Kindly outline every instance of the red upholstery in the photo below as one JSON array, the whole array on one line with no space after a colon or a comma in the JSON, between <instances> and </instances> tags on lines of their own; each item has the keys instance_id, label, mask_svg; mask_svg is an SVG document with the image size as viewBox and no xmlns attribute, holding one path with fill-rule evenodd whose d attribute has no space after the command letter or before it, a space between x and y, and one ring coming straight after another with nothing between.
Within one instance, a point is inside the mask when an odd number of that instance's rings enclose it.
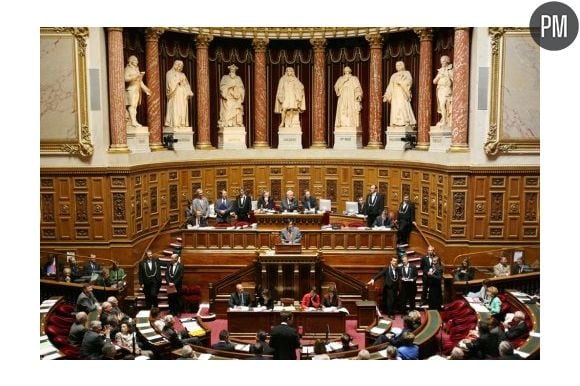
<instances>
[{"instance_id":1,"label":"red upholstery","mask_svg":"<svg viewBox=\"0 0 580 386\"><path fill-rule=\"evenodd\" d=\"M70 328L71 325L75 322L75 318L69 317L65 317L53 314L47 319L47 323L54 324L60 327L65 328Z\"/></svg>"},{"instance_id":2,"label":"red upholstery","mask_svg":"<svg viewBox=\"0 0 580 386\"><path fill-rule=\"evenodd\" d=\"M215 228L224 228L232 226L231 224L225 223L216 223L215 226Z\"/></svg>"},{"instance_id":3,"label":"red upholstery","mask_svg":"<svg viewBox=\"0 0 580 386\"><path fill-rule=\"evenodd\" d=\"M47 324L45 328L45 331L48 336L52 339L54 337L59 335L68 337L69 331L69 329L62 328L52 324Z\"/></svg>"},{"instance_id":4,"label":"red upholstery","mask_svg":"<svg viewBox=\"0 0 580 386\"><path fill-rule=\"evenodd\" d=\"M353 228L364 227L367 225L361 222L351 222L347 224L347 227Z\"/></svg>"},{"instance_id":5,"label":"red upholstery","mask_svg":"<svg viewBox=\"0 0 580 386\"><path fill-rule=\"evenodd\" d=\"M69 345L61 348L60 349L61 352L65 355L67 359L79 359L80 357L80 349L81 348Z\"/></svg>"},{"instance_id":6,"label":"red upholstery","mask_svg":"<svg viewBox=\"0 0 580 386\"><path fill-rule=\"evenodd\" d=\"M181 292L182 294L182 298L185 307L196 312L199 308L199 304L201 300L201 287L198 285L184 285Z\"/></svg>"},{"instance_id":7,"label":"red upholstery","mask_svg":"<svg viewBox=\"0 0 580 386\"><path fill-rule=\"evenodd\" d=\"M71 316L71 315L74 311L74 306L70 304L65 303L61 303L55 308L54 312L59 315L64 316Z\"/></svg>"},{"instance_id":8,"label":"red upholstery","mask_svg":"<svg viewBox=\"0 0 580 386\"><path fill-rule=\"evenodd\" d=\"M330 212L324 212L323 214L322 221L322 225L329 225L330 223Z\"/></svg>"},{"instance_id":9,"label":"red upholstery","mask_svg":"<svg viewBox=\"0 0 580 386\"><path fill-rule=\"evenodd\" d=\"M249 212L249 223L252 224L257 223L257 220L253 210Z\"/></svg>"},{"instance_id":10,"label":"red upholstery","mask_svg":"<svg viewBox=\"0 0 580 386\"><path fill-rule=\"evenodd\" d=\"M250 223L245 221L236 221L234 225L234 226L238 228L245 227L249 227Z\"/></svg>"},{"instance_id":11,"label":"red upholstery","mask_svg":"<svg viewBox=\"0 0 580 386\"><path fill-rule=\"evenodd\" d=\"M55 347L59 348L64 347L70 345L68 340L68 336L58 335L51 338L51 342L53 343Z\"/></svg>"}]
</instances>

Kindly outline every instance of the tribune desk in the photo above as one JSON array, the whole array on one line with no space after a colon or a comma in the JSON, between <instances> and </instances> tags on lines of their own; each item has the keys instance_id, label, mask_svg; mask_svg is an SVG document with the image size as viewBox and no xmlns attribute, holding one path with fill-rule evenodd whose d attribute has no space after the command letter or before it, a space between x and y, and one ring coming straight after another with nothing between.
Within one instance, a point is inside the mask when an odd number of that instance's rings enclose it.
<instances>
[{"instance_id":1,"label":"tribune desk","mask_svg":"<svg viewBox=\"0 0 580 386\"><path fill-rule=\"evenodd\" d=\"M303 335L318 334L324 334L328 331L331 334L341 334L345 332L346 313L342 312L306 311L292 310L293 320L292 326L302 331ZM230 333L255 334L258 330L271 331L272 327L280 324L280 311L254 311L251 309L247 311L228 310L227 314L228 322L228 329Z\"/></svg>"},{"instance_id":2,"label":"tribune desk","mask_svg":"<svg viewBox=\"0 0 580 386\"><path fill-rule=\"evenodd\" d=\"M294 223L295 226L302 230L320 229L323 224L323 213L316 214L312 213L305 214L299 213L254 213L259 228L274 230L280 230L286 226L287 220L291 219Z\"/></svg>"}]
</instances>

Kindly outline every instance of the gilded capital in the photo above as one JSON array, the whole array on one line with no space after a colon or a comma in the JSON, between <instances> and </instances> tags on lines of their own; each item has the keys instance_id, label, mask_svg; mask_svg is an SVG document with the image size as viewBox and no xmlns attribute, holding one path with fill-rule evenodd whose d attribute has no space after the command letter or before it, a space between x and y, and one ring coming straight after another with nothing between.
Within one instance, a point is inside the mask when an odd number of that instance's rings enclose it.
<instances>
[{"instance_id":1,"label":"gilded capital","mask_svg":"<svg viewBox=\"0 0 580 386\"><path fill-rule=\"evenodd\" d=\"M108 32L122 32L123 30L123 28L121 27L108 27L106 28Z\"/></svg>"},{"instance_id":2,"label":"gilded capital","mask_svg":"<svg viewBox=\"0 0 580 386\"><path fill-rule=\"evenodd\" d=\"M196 45L198 48L205 47L207 48L212 40L213 40L213 36L208 34L200 34L195 37Z\"/></svg>"},{"instance_id":3,"label":"gilded capital","mask_svg":"<svg viewBox=\"0 0 580 386\"><path fill-rule=\"evenodd\" d=\"M380 34L369 34L364 36L369 43L371 48L382 48L383 38Z\"/></svg>"},{"instance_id":4,"label":"gilded capital","mask_svg":"<svg viewBox=\"0 0 580 386\"><path fill-rule=\"evenodd\" d=\"M420 39L420 41L429 40L430 42L433 38L433 32L431 28L414 28L414 32L417 34Z\"/></svg>"},{"instance_id":5,"label":"gilded capital","mask_svg":"<svg viewBox=\"0 0 580 386\"><path fill-rule=\"evenodd\" d=\"M147 28L145 31L145 36L146 40L153 41L158 41L159 37L165 32L166 28L163 28L155 27L153 28Z\"/></svg>"},{"instance_id":6,"label":"gilded capital","mask_svg":"<svg viewBox=\"0 0 580 386\"><path fill-rule=\"evenodd\" d=\"M252 47L253 45L255 51L265 51L269 42L269 39L267 38L254 38L252 41Z\"/></svg>"},{"instance_id":7,"label":"gilded capital","mask_svg":"<svg viewBox=\"0 0 580 386\"><path fill-rule=\"evenodd\" d=\"M327 39L323 38L314 38L310 39L310 43L311 43L315 51L324 51L325 47L327 43Z\"/></svg>"}]
</instances>

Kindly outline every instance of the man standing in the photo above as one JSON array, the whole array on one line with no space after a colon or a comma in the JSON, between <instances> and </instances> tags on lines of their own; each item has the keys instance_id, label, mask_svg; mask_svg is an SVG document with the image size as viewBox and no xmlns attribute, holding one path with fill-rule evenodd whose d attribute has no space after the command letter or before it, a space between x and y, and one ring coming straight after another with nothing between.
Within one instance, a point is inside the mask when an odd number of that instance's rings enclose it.
<instances>
[{"instance_id":1,"label":"man standing","mask_svg":"<svg viewBox=\"0 0 580 386\"><path fill-rule=\"evenodd\" d=\"M383 277L384 281L383 288L383 301L384 307L389 318L394 319L394 310L395 302L398 297L398 290L401 274L397 264L397 257L392 257L389 265L384 268L369 281L366 285L374 285L375 280Z\"/></svg>"},{"instance_id":2,"label":"man standing","mask_svg":"<svg viewBox=\"0 0 580 386\"><path fill-rule=\"evenodd\" d=\"M366 203L364 207L365 215L367 215L367 226L372 227L376 218L377 218L384 209L384 199L383 195L378 192L375 184L370 186L370 191L366 198Z\"/></svg>"},{"instance_id":3,"label":"man standing","mask_svg":"<svg viewBox=\"0 0 580 386\"><path fill-rule=\"evenodd\" d=\"M397 236L398 240L397 241L398 244L408 244L409 240L409 235L415 222L415 208L413 203L409 199L409 194L405 193L402 201L399 207L398 216L396 223L399 229Z\"/></svg>"},{"instance_id":4,"label":"man standing","mask_svg":"<svg viewBox=\"0 0 580 386\"><path fill-rule=\"evenodd\" d=\"M250 306L250 297L249 293L245 292L243 287L241 283L237 283L236 286L236 291L231 294L228 303L229 308L233 308L237 306Z\"/></svg>"},{"instance_id":5,"label":"man standing","mask_svg":"<svg viewBox=\"0 0 580 386\"><path fill-rule=\"evenodd\" d=\"M221 193L221 198L217 200L216 205L216 221L219 225L219 223L224 223L231 224L231 214L233 207L231 203L228 198L227 190L223 189Z\"/></svg>"},{"instance_id":6,"label":"man standing","mask_svg":"<svg viewBox=\"0 0 580 386\"><path fill-rule=\"evenodd\" d=\"M249 222L249 214L252 209L251 201L252 201L251 196L247 195L245 190L241 187L240 192L238 197L235 202L234 209L237 217L237 221L242 221Z\"/></svg>"},{"instance_id":7,"label":"man standing","mask_svg":"<svg viewBox=\"0 0 580 386\"><path fill-rule=\"evenodd\" d=\"M296 330L288 325L292 323L292 313L284 311L280 313L281 324L272 329L270 341L270 345L275 351L273 357L276 360L296 360L296 351L300 346L300 339Z\"/></svg>"},{"instance_id":8,"label":"man standing","mask_svg":"<svg viewBox=\"0 0 580 386\"><path fill-rule=\"evenodd\" d=\"M182 264L178 262L178 254L171 254L171 260L167 268L165 277L168 285L167 292L168 296L169 308L172 315L176 316L180 314L180 306L179 301L181 292L182 282L184 270Z\"/></svg>"},{"instance_id":9,"label":"man standing","mask_svg":"<svg viewBox=\"0 0 580 386\"><path fill-rule=\"evenodd\" d=\"M298 202L294 197L294 193L292 190L288 190L286 194L286 198L282 200L281 205L281 211L284 212L290 212L297 211L298 209Z\"/></svg>"},{"instance_id":10,"label":"man standing","mask_svg":"<svg viewBox=\"0 0 580 386\"><path fill-rule=\"evenodd\" d=\"M439 260L439 258L436 254L433 258L431 268L427 272L427 280L426 284L428 288L428 301L429 309L439 310L441 306L442 302L442 291L441 284L443 273L442 267Z\"/></svg>"},{"instance_id":11,"label":"man standing","mask_svg":"<svg viewBox=\"0 0 580 386\"><path fill-rule=\"evenodd\" d=\"M197 197L193 199L192 206L192 213L195 218L195 226L205 227L208 225L209 205L207 198L205 197L202 188L196 189Z\"/></svg>"},{"instance_id":12,"label":"man standing","mask_svg":"<svg viewBox=\"0 0 580 386\"><path fill-rule=\"evenodd\" d=\"M299 244L301 241L301 234L298 228L294 227L292 219L287 219L287 227L282 230L280 234L281 243L286 244Z\"/></svg>"},{"instance_id":13,"label":"man standing","mask_svg":"<svg viewBox=\"0 0 580 386\"><path fill-rule=\"evenodd\" d=\"M302 201L303 209L304 207L304 212L315 212L317 209L316 197L311 196L309 189L304 191L304 196Z\"/></svg>"},{"instance_id":14,"label":"man standing","mask_svg":"<svg viewBox=\"0 0 580 386\"><path fill-rule=\"evenodd\" d=\"M428 289L427 284L428 272L431 268L433 264L433 257L435 256L434 247L429 244L427 255L423 256L421 259L420 267L422 271L422 284L423 290L421 296L421 305L426 304L427 300L427 295Z\"/></svg>"},{"instance_id":15,"label":"man standing","mask_svg":"<svg viewBox=\"0 0 580 386\"><path fill-rule=\"evenodd\" d=\"M146 301L146 308L149 309L153 306L158 307L158 301L157 297L161 284L161 277L160 266L158 260L154 258L152 253L149 249L146 253L147 254L146 259L139 264L139 281L141 288L144 293Z\"/></svg>"},{"instance_id":16,"label":"man standing","mask_svg":"<svg viewBox=\"0 0 580 386\"><path fill-rule=\"evenodd\" d=\"M409 263L407 255L405 254L402 259L403 264L401 268L402 286L402 308L405 309L408 305L409 310L415 310L415 299L417 288L416 280L418 276L417 270L416 266Z\"/></svg>"},{"instance_id":17,"label":"man standing","mask_svg":"<svg viewBox=\"0 0 580 386\"><path fill-rule=\"evenodd\" d=\"M89 263L84 267L85 275L90 276L94 273L99 274L101 271L101 266L97 263L96 259L96 255L92 252L89 256Z\"/></svg>"}]
</instances>

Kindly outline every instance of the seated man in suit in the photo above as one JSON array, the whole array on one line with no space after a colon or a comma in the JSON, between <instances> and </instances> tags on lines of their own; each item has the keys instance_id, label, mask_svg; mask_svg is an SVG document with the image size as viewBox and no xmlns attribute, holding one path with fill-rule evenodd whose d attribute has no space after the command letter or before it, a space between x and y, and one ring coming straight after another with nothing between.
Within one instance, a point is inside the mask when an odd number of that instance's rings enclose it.
<instances>
[{"instance_id":1,"label":"seated man in suit","mask_svg":"<svg viewBox=\"0 0 580 386\"><path fill-rule=\"evenodd\" d=\"M509 322L504 322L505 332L505 337L509 340L513 340L525 335L530 332L527 325L525 322L525 314L519 310L514 313L513 319Z\"/></svg>"},{"instance_id":2,"label":"seated man in suit","mask_svg":"<svg viewBox=\"0 0 580 386\"><path fill-rule=\"evenodd\" d=\"M373 227L382 227L382 226L391 228L390 227L394 224L387 211L387 210L383 210L380 216L378 216L375 220L373 224Z\"/></svg>"},{"instance_id":3,"label":"seated man in suit","mask_svg":"<svg viewBox=\"0 0 580 386\"><path fill-rule=\"evenodd\" d=\"M93 286L88 283L83 285L82 291L79 295L77 299L76 306L76 312L82 311L88 314L91 312L99 309L100 305L93 293Z\"/></svg>"},{"instance_id":4,"label":"seated man in suit","mask_svg":"<svg viewBox=\"0 0 580 386\"><path fill-rule=\"evenodd\" d=\"M315 308L319 308L320 306L320 297L317 292L317 287L313 286L310 291L303 296L301 303L302 307L307 308L311 307Z\"/></svg>"},{"instance_id":5,"label":"seated man in suit","mask_svg":"<svg viewBox=\"0 0 580 386\"><path fill-rule=\"evenodd\" d=\"M310 212L315 213L318 208L317 207L316 197L311 196L309 190L305 190L304 192L304 196L302 202L305 214Z\"/></svg>"},{"instance_id":6,"label":"seated man in suit","mask_svg":"<svg viewBox=\"0 0 580 386\"><path fill-rule=\"evenodd\" d=\"M244 289L241 283L237 283L236 286L236 291L230 295L228 304L229 308L233 308L237 306L250 306L250 294L244 291Z\"/></svg>"},{"instance_id":7,"label":"seated man in suit","mask_svg":"<svg viewBox=\"0 0 580 386\"><path fill-rule=\"evenodd\" d=\"M84 274L88 276L90 276L94 273L100 273L101 269L101 266L97 263L96 259L96 255L92 252L89 257L89 261L86 266L85 264L84 270Z\"/></svg>"},{"instance_id":8,"label":"seated man in suit","mask_svg":"<svg viewBox=\"0 0 580 386\"><path fill-rule=\"evenodd\" d=\"M212 344L212 349L218 350L229 351L233 351L235 350L235 346L229 341L229 332L225 329L220 331L219 336L219 341L213 345Z\"/></svg>"},{"instance_id":9,"label":"seated man in suit","mask_svg":"<svg viewBox=\"0 0 580 386\"><path fill-rule=\"evenodd\" d=\"M357 202L358 210L358 214L365 214L365 202L363 197L361 195L359 198L358 196Z\"/></svg>"},{"instance_id":10,"label":"seated man in suit","mask_svg":"<svg viewBox=\"0 0 580 386\"><path fill-rule=\"evenodd\" d=\"M288 190L286 194L286 198L282 200L281 205L281 211L284 212L293 212L298 210L298 202L294 197L294 193L292 190Z\"/></svg>"},{"instance_id":11,"label":"seated man in suit","mask_svg":"<svg viewBox=\"0 0 580 386\"><path fill-rule=\"evenodd\" d=\"M528 273L534 271L529 266L524 264L523 260L520 258L514 260L514 263L511 269L511 273L512 275L524 273Z\"/></svg>"},{"instance_id":12,"label":"seated man in suit","mask_svg":"<svg viewBox=\"0 0 580 386\"><path fill-rule=\"evenodd\" d=\"M282 230L280 234L281 243L286 244L299 244L301 241L301 234L298 228L293 226L293 221L289 219L287 222L287 227Z\"/></svg>"},{"instance_id":13,"label":"seated man in suit","mask_svg":"<svg viewBox=\"0 0 580 386\"><path fill-rule=\"evenodd\" d=\"M274 208L274 202L272 198L271 199L270 194L268 191L264 191L260 198L258 199L257 206L258 210L262 211L267 210L273 210Z\"/></svg>"},{"instance_id":14,"label":"seated man in suit","mask_svg":"<svg viewBox=\"0 0 580 386\"><path fill-rule=\"evenodd\" d=\"M215 204L216 220L217 223L224 223L231 224L231 213L233 210L232 204L228 198L227 190L223 189L221 193L221 198L217 199Z\"/></svg>"},{"instance_id":15,"label":"seated man in suit","mask_svg":"<svg viewBox=\"0 0 580 386\"><path fill-rule=\"evenodd\" d=\"M236 199L234 205L234 210L237 217L237 221L242 221L249 222L249 214L252 209L252 205L251 203L252 199L250 195L247 194L244 188L240 188L240 193Z\"/></svg>"},{"instance_id":16,"label":"seated man in suit","mask_svg":"<svg viewBox=\"0 0 580 386\"><path fill-rule=\"evenodd\" d=\"M510 267L508 264L507 257L503 256L500 259L499 263L494 266L494 274L496 277L509 276L510 274Z\"/></svg>"}]
</instances>

